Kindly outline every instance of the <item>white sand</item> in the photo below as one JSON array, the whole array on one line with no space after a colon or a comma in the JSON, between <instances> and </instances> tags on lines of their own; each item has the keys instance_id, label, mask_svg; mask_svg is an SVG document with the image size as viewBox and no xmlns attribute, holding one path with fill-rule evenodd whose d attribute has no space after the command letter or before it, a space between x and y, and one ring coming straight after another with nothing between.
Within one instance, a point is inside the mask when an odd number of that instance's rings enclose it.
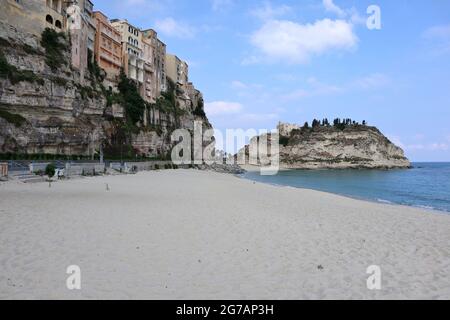
<instances>
[{"instance_id":1,"label":"white sand","mask_svg":"<svg viewBox=\"0 0 450 320\"><path fill-rule=\"evenodd\" d=\"M189 170L175 170L143 173L133 176L116 176L82 179L55 183L51 189L45 184L4 183L0 185L0 299L314 299L383 299L398 298L450 299L450 216L411 208L370 203L319 192L259 184L227 175ZM382 291L369 291L366 285L366 268L373 264L382 267ZM69 291L66 287L66 268L70 265L80 265L82 274L82 291ZM112 189L107 193L105 183Z\"/></svg>"}]
</instances>

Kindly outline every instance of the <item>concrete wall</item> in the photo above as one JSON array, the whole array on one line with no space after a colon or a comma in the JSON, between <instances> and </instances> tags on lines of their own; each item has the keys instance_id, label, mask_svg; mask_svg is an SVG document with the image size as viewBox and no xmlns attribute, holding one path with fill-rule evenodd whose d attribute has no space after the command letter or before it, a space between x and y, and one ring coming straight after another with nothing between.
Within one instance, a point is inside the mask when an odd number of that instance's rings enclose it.
<instances>
[{"instance_id":1,"label":"concrete wall","mask_svg":"<svg viewBox=\"0 0 450 320\"><path fill-rule=\"evenodd\" d=\"M81 163L73 164L67 163L65 169L65 176L68 177L73 176L90 175L99 174L103 174L105 170L105 164L103 163Z\"/></svg>"},{"instance_id":2,"label":"concrete wall","mask_svg":"<svg viewBox=\"0 0 450 320\"><path fill-rule=\"evenodd\" d=\"M40 171L45 172L45 171L47 167L50 163L32 163L29 165L30 171L30 173L34 173L38 171Z\"/></svg>"},{"instance_id":3,"label":"concrete wall","mask_svg":"<svg viewBox=\"0 0 450 320\"><path fill-rule=\"evenodd\" d=\"M125 172L135 172L144 171L155 170L157 165L160 169L164 169L164 166L168 164L172 164L172 162L170 161L151 161L147 162L126 162L124 165Z\"/></svg>"}]
</instances>

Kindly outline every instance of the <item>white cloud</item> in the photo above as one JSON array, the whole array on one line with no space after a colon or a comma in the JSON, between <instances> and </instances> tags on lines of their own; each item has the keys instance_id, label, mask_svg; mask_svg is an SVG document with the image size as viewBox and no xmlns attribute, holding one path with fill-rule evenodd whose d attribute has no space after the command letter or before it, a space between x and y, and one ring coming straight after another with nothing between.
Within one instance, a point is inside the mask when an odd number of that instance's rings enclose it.
<instances>
[{"instance_id":1,"label":"white cloud","mask_svg":"<svg viewBox=\"0 0 450 320\"><path fill-rule=\"evenodd\" d=\"M167 36L181 38L193 38L196 33L196 29L189 25L178 21L170 17L160 20L155 21L155 29L159 32Z\"/></svg>"},{"instance_id":2,"label":"white cloud","mask_svg":"<svg viewBox=\"0 0 450 320\"><path fill-rule=\"evenodd\" d=\"M354 7L347 9L343 9L336 5L333 0L323 0L322 2L324 7L326 11L334 14L340 18L346 18L351 22L356 25L357 24L366 24L367 18L360 15L357 9Z\"/></svg>"},{"instance_id":3,"label":"white cloud","mask_svg":"<svg viewBox=\"0 0 450 320\"><path fill-rule=\"evenodd\" d=\"M311 78L307 81L309 85L308 89L303 89L303 88L295 90L282 96L281 99L285 101L293 101L298 100L302 98L308 97L328 95L332 94L336 94L344 91L344 88L335 85L331 85L319 82L315 78Z\"/></svg>"},{"instance_id":4,"label":"white cloud","mask_svg":"<svg viewBox=\"0 0 450 320\"><path fill-rule=\"evenodd\" d=\"M248 121L254 123L259 123L272 120L275 120L279 118L278 114L274 113L245 113L247 114L243 114L238 118L242 121Z\"/></svg>"},{"instance_id":5,"label":"white cloud","mask_svg":"<svg viewBox=\"0 0 450 320\"><path fill-rule=\"evenodd\" d=\"M432 46L431 50L430 50L432 54L437 56L450 53L450 25L443 25L431 27L426 30L422 33L422 38L429 42Z\"/></svg>"},{"instance_id":6,"label":"white cloud","mask_svg":"<svg viewBox=\"0 0 450 320\"><path fill-rule=\"evenodd\" d=\"M232 81L231 86L233 89L238 90L249 90L253 91L263 89L263 86L259 84L253 83L246 83L236 80L234 81Z\"/></svg>"},{"instance_id":7,"label":"white cloud","mask_svg":"<svg viewBox=\"0 0 450 320\"><path fill-rule=\"evenodd\" d=\"M246 89L249 87L246 84L240 81L234 80L236 81L232 81L231 86L234 89Z\"/></svg>"},{"instance_id":8,"label":"white cloud","mask_svg":"<svg viewBox=\"0 0 450 320\"><path fill-rule=\"evenodd\" d=\"M428 29L423 33L423 37L425 38L432 39L450 39L450 25L443 25L441 26L435 26Z\"/></svg>"},{"instance_id":9,"label":"white cloud","mask_svg":"<svg viewBox=\"0 0 450 320\"><path fill-rule=\"evenodd\" d=\"M223 101L213 101L215 102L210 102L205 104L205 110L208 116L215 116L222 115L235 114L240 112L243 108L243 107L240 103Z\"/></svg>"},{"instance_id":10,"label":"white cloud","mask_svg":"<svg viewBox=\"0 0 450 320\"><path fill-rule=\"evenodd\" d=\"M284 5L273 7L270 2L265 1L263 6L253 10L249 13L254 16L262 20L270 20L287 14L293 12L292 8L286 5Z\"/></svg>"},{"instance_id":11,"label":"white cloud","mask_svg":"<svg viewBox=\"0 0 450 320\"><path fill-rule=\"evenodd\" d=\"M450 150L450 144L449 144L445 142L437 142L419 143L415 141L414 142L409 144L403 143L399 137L397 136L388 136L388 137L392 142L406 151L446 151ZM423 135L419 134L414 136L414 140L421 140L424 138Z\"/></svg>"},{"instance_id":12,"label":"white cloud","mask_svg":"<svg viewBox=\"0 0 450 320\"><path fill-rule=\"evenodd\" d=\"M308 97L322 96L352 92L356 90L369 90L381 88L391 83L390 79L387 75L380 73L374 73L354 80L352 80L346 83L337 85L335 84L330 84L322 82L313 77L307 79L305 87L297 89L280 96L280 99L284 101L293 101Z\"/></svg>"},{"instance_id":13,"label":"white cloud","mask_svg":"<svg viewBox=\"0 0 450 320\"><path fill-rule=\"evenodd\" d=\"M211 3L213 12L214 11L220 11L228 9L234 4L234 1L232 0L212 0Z\"/></svg>"},{"instance_id":14,"label":"white cloud","mask_svg":"<svg viewBox=\"0 0 450 320\"><path fill-rule=\"evenodd\" d=\"M326 11L331 12L335 14L340 17L344 17L347 15L346 12L335 4L334 4L333 0L323 0L323 4L325 8Z\"/></svg>"},{"instance_id":15,"label":"white cloud","mask_svg":"<svg viewBox=\"0 0 450 320\"><path fill-rule=\"evenodd\" d=\"M120 18L125 17L129 19L136 18L148 17L148 12L155 13L159 13L159 14L168 10L170 0L109 0L108 3L111 12L115 12L120 14L120 16L110 18ZM136 10L137 7L140 10Z\"/></svg>"},{"instance_id":16,"label":"white cloud","mask_svg":"<svg viewBox=\"0 0 450 320\"><path fill-rule=\"evenodd\" d=\"M375 73L364 77L360 78L355 81L354 82L354 86L363 89L370 89L374 88L381 87L388 85L391 81L389 77L381 73Z\"/></svg>"},{"instance_id":17,"label":"white cloud","mask_svg":"<svg viewBox=\"0 0 450 320\"><path fill-rule=\"evenodd\" d=\"M312 56L324 54L328 51L337 50L348 50L353 48L357 45L358 39L353 30L352 24L343 20L336 20L325 19L319 20L312 24L299 24L291 21L283 20L271 20L267 22L251 36L251 43L264 54L263 60L274 61L284 61L295 64L308 62ZM253 57L251 61L243 61L247 63L257 62L258 58Z\"/></svg>"}]
</instances>

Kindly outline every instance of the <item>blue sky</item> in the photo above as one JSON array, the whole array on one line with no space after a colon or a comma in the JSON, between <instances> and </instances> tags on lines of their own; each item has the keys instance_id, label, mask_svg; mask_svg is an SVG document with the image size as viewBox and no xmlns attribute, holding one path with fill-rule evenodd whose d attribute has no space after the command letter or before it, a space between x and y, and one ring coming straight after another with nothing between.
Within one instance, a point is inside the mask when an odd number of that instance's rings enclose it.
<instances>
[{"instance_id":1,"label":"blue sky","mask_svg":"<svg viewBox=\"0 0 450 320\"><path fill-rule=\"evenodd\" d=\"M138 27L156 29L170 51L190 64L190 78L205 97L207 113L215 128L272 129L280 121L302 124L315 118L350 117L376 126L394 142L404 148L407 155L412 161L450 161L450 1L432 0L284 0L194 0L94 0L95 8L102 11L111 18L126 18ZM373 4L381 8L381 30L369 30L366 25L368 7Z\"/></svg>"}]
</instances>

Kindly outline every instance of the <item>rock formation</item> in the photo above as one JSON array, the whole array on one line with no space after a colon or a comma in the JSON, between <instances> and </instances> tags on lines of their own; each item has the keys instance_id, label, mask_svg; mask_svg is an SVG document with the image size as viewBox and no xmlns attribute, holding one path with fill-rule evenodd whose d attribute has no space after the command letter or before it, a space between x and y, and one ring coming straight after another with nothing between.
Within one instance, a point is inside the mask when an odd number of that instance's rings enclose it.
<instances>
[{"instance_id":1,"label":"rock formation","mask_svg":"<svg viewBox=\"0 0 450 320\"><path fill-rule=\"evenodd\" d=\"M411 164L404 154L403 150L392 143L375 127L353 123L345 126L321 125L313 127L300 127L295 125L280 123L278 127L280 133L279 142L280 167L286 169L380 169L409 168ZM258 141L258 137L252 139L250 143L251 147L256 148ZM249 146L247 146L238 154L245 152L248 160L249 154ZM271 146L270 135L267 140Z\"/></svg>"},{"instance_id":2,"label":"rock formation","mask_svg":"<svg viewBox=\"0 0 450 320\"><path fill-rule=\"evenodd\" d=\"M79 73L70 66L70 46L68 37L60 34L57 39L52 39L58 50L46 47L38 36L23 33L10 25L0 22L0 154L47 154L65 156L91 156L105 149L105 157L110 152L112 156L124 155L130 157L141 156L154 157L167 155L171 148L170 133L177 128L192 129L194 120L203 121L205 127L211 127L204 113L201 93L195 92L194 102L190 102L186 93L179 94L179 88L174 88L174 100L171 108L154 105L146 105L140 122L130 124L126 116L127 109L106 90L92 69L87 76L87 84L81 86Z\"/></svg>"}]
</instances>

